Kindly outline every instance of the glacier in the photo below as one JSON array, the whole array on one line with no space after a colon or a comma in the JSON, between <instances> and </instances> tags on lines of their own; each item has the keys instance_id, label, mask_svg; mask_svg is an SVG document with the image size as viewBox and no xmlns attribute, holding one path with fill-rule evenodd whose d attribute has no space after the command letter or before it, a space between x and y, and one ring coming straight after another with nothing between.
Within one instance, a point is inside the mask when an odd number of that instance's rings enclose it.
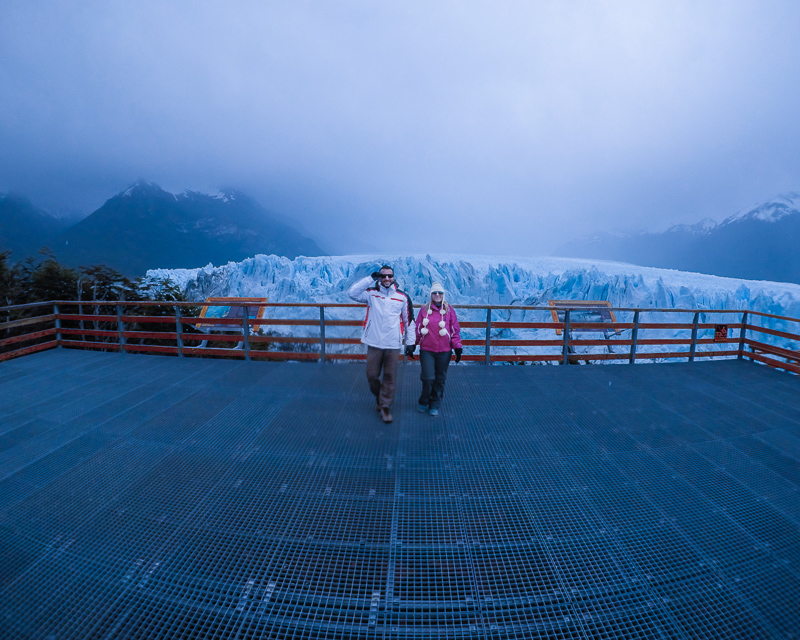
<instances>
[{"instance_id":1,"label":"glacier","mask_svg":"<svg viewBox=\"0 0 800 640\"><path fill-rule=\"evenodd\" d=\"M614 307L750 310L800 319L800 285L738 279L607 261L549 257L541 258L495 256L427 255L360 255L286 258L274 255L260 255L235 263L191 269L151 269L146 277L154 282L169 279L178 286L189 300L201 301L210 296L266 297L271 302L302 303L351 303L346 291L356 281L386 263L393 266L398 284L418 304L426 303L431 282L438 281L446 288L447 299L455 305L503 305L548 306L548 300L607 300ZM493 310L492 321L542 322L551 320L549 311L513 310ZM492 329L491 339L555 339L553 329ZM319 319L317 309L269 308L266 317ZM800 333L800 323L750 316L749 322L784 332ZM642 313L641 322L692 322L692 314ZM558 353L558 347L493 347L492 354L533 353ZM326 319L363 319L363 308L327 308ZM734 324L741 321L741 314L701 314L700 323ZM658 330L640 331L638 339L688 337L688 331ZM318 327L276 327L271 330L282 335L318 336ZM757 340L798 351L800 342L760 333ZM361 331L352 327L326 327L326 337L358 337ZM459 320L485 321L486 310L459 310ZM463 329L462 338L484 339L485 329ZM665 351L665 347L640 345L638 353ZM576 350L585 353L606 352L606 347L583 347ZM617 321L629 322L633 314L629 312L618 312ZM734 345L716 344L702 348L728 349ZM468 347L465 352L482 353L483 347ZM630 339L630 330L619 333L617 339ZM573 334L574 338L594 338L597 334ZM701 331L699 338L712 337L712 330ZM624 353L625 346L611 350Z\"/></svg>"}]
</instances>

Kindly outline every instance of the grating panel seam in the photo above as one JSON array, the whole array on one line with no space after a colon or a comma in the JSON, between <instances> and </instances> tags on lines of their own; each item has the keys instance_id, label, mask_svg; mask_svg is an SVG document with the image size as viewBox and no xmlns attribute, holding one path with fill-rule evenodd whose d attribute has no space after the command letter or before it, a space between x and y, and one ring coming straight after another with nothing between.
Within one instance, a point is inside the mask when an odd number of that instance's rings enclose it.
<instances>
[{"instance_id":1,"label":"grating panel seam","mask_svg":"<svg viewBox=\"0 0 800 640\"><path fill-rule=\"evenodd\" d=\"M774 637L780 637L772 625L761 613L754 609L750 602L737 591L732 588L732 583L720 570L717 566L715 559L708 557L702 548L698 547L692 539L682 531L679 527L674 527L675 530L700 557L704 559L706 565L717 579L725 582L737 597L740 605L751 613L762 624L774 634ZM643 498L649 502L657 510L663 515L666 522L672 526L672 519L670 515L664 511L658 504L654 502L644 493ZM616 464L613 460L609 459L609 462L615 465L620 472L628 477L635 485L635 479L628 474L625 469ZM653 455L650 451L646 453ZM682 478L681 481L686 482Z\"/></svg>"},{"instance_id":2,"label":"grating panel seam","mask_svg":"<svg viewBox=\"0 0 800 640\"><path fill-rule=\"evenodd\" d=\"M743 534L751 540L754 546L756 546L766 554L772 557L773 561L780 563L780 558L776 557L774 547L761 541L739 522L731 516L728 509L718 503L699 487L694 484L681 475L681 480L686 484L703 499L714 512L719 513L739 530ZM747 490L757 501L760 501L763 497L733 476L710 461L714 465L716 470L721 471ZM662 463L680 476L680 472L672 466L666 460L661 459ZM789 569L795 576L800 577L800 567L789 567ZM686 449L692 450L699 455L708 459L689 445L686 445Z\"/></svg>"},{"instance_id":3,"label":"grating panel seam","mask_svg":"<svg viewBox=\"0 0 800 640\"><path fill-rule=\"evenodd\" d=\"M619 554L626 558L631 567L634 567L639 575L636 587L637 590L643 590L648 593L651 602L655 602L665 621L670 623L671 628L662 630L665 632L669 631L671 634L677 634L677 637L686 637L681 631L677 622L668 610L660 605L660 599L656 594L651 592L645 577L637 565L635 561L618 541L613 534L609 536ZM590 510L602 525L606 532L613 532L616 528L609 523L593 508L586 501L581 500L584 507ZM524 491L524 486L519 480L518 475L518 471L513 464L509 464L509 473L516 478L518 491ZM569 594L571 589L567 585L561 575L563 589L565 594ZM542 531L538 531L540 539L544 541L548 538ZM549 452L555 461L559 458L551 448ZM587 637L591 637L590 632L584 627ZM557 562L551 557L551 562L558 566ZM661 631L659 630L659 636L665 638ZM535 512L531 512L531 517L535 518ZM580 429L576 423L573 423L576 428ZM529 501L525 500L526 507ZM571 475L568 470L566 474ZM544 446L549 448L549 444ZM574 476L571 476L574 482ZM568 599L572 597L567 595ZM560 567L558 572L561 573Z\"/></svg>"},{"instance_id":4,"label":"grating panel seam","mask_svg":"<svg viewBox=\"0 0 800 640\"><path fill-rule=\"evenodd\" d=\"M597 521L603 525L603 532L610 532L608 536L616 551L628 562L629 566L633 568L637 575L633 580L637 583L635 588L648 596L651 610L654 607L669 624L667 629L659 630L659 634L668 632L669 636L660 637L685 637L673 615L664 607L657 593L653 591L643 570L614 533L617 529L613 524L606 520L600 512L588 500L582 500L585 509L593 514ZM567 468L566 473L571 476L577 486L578 482L574 475Z\"/></svg>"},{"instance_id":5,"label":"grating panel seam","mask_svg":"<svg viewBox=\"0 0 800 640\"><path fill-rule=\"evenodd\" d=\"M481 597L478 585L477 572L471 544L464 544L468 561L470 582L472 590L472 597L473 603L477 602L478 618L474 627L470 626L470 631L482 632L484 635L493 630L487 621L485 615L488 604L486 597ZM469 542L467 535L467 525L462 502L465 487L458 487L458 478L454 479L456 491L456 506L459 525L464 542ZM452 432L447 418L443 418L447 444L450 456L455 460L458 454L454 450Z\"/></svg>"},{"instance_id":6,"label":"grating panel seam","mask_svg":"<svg viewBox=\"0 0 800 640\"><path fill-rule=\"evenodd\" d=\"M57 451L71 444L90 433L100 430L104 425L111 423L125 413L134 411L137 407L146 404L158 393L152 396L144 398L132 406L120 411L116 414L97 424L91 424L81 429L79 420L81 416L96 409L94 406L75 417L69 422L59 426L57 433L46 432L39 438L45 442L49 440L54 444L46 445L46 450L37 455L34 449L33 457L27 456L25 449L18 451L19 447L3 454L0 458L0 464L5 469L12 469L0 477L0 482L30 466L36 464ZM159 393L168 393L170 388L179 383L174 383ZM144 382L133 389L135 390L148 386ZM183 399L179 396L174 399L173 406ZM15 453L17 454L18 462L11 462Z\"/></svg>"}]
</instances>

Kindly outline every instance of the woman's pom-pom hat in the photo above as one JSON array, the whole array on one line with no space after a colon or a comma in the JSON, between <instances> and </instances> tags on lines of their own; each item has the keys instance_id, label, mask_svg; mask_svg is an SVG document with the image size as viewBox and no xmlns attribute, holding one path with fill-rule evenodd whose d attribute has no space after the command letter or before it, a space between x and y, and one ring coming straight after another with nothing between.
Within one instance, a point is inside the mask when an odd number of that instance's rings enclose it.
<instances>
[{"instance_id":1,"label":"woman's pom-pom hat","mask_svg":"<svg viewBox=\"0 0 800 640\"><path fill-rule=\"evenodd\" d=\"M430 293L432 299L433 293L440 293L442 297L440 301L441 306L439 312L443 315L447 308L445 301L445 291L442 285L435 281L431 286ZM446 324L443 317L438 324L440 328L438 332L440 336L445 336L449 334L445 328ZM428 324L424 320L422 324Z\"/></svg>"}]
</instances>

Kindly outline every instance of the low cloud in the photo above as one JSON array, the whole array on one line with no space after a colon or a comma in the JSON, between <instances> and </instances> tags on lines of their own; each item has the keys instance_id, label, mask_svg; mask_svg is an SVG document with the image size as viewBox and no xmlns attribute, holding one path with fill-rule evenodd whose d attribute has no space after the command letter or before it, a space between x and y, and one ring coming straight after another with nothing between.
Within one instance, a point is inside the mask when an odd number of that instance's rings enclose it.
<instances>
[{"instance_id":1,"label":"low cloud","mask_svg":"<svg viewBox=\"0 0 800 640\"><path fill-rule=\"evenodd\" d=\"M22 191L44 206L92 208L140 177L174 190L236 186L249 192L265 206L297 221L334 251L349 252L373 246L385 251L546 254L572 235L602 229L629 229L729 215L741 207L800 186L800 85L798 78L800 7L793 2L731 2L722 10L711 4L688 2L408 2L396 6L363 2L74 2L48 0L42 3L11 2L0 25L0 77L5 97L0 103L0 188Z\"/></svg>"}]
</instances>

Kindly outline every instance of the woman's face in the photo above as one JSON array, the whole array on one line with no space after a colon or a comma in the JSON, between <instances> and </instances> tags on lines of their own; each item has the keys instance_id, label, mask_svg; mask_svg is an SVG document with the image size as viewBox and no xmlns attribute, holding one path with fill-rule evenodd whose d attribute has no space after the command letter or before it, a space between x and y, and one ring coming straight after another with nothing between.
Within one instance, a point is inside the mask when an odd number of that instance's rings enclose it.
<instances>
[{"instance_id":1,"label":"woman's face","mask_svg":"<svg viewBox=\"0 0 800 640\"><path fill-rule=\"evenodd\" d=\"M440 304L442 302L444 293L439 291L433 291L435 292L431 292L431 298L432 302Z\"/></svg>"}]
</instances>

